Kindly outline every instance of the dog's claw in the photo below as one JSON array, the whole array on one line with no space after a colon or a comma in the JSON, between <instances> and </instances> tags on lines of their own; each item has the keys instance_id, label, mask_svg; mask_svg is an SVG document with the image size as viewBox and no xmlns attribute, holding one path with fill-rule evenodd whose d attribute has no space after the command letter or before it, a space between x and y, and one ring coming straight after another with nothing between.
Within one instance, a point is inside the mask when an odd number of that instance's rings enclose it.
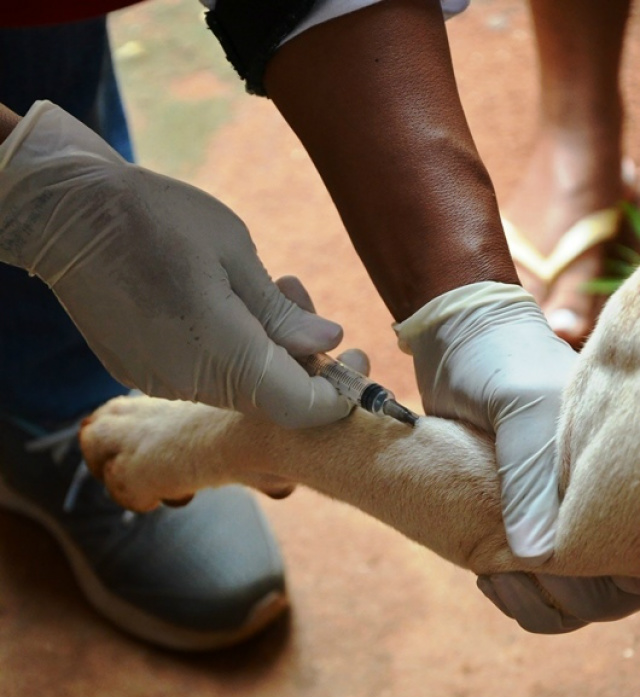
<instances>
[{"instance_id":1,"label":"dog's claw","mask_svg":"<svg viewBox=\"0 0 640 697\"><path fill-rule=\"evenodd\" d=\"M193 500L194 496L195 495L191 494L178 499L163 499L162 503L166 506L174 508L177 508L185 506Z\"/></svg>"},{"instance_id":2,"label":"dog's claw","mask_svg":"<svg viewBox=\"0 0 640 697\"><path fill-rule=\"evenodd\" d=\"M265 490L264 493L273 499L278 500L286 498L292 494L296 487L295 484L283 486L282 488Z\"/></svg>"}]
</instances>

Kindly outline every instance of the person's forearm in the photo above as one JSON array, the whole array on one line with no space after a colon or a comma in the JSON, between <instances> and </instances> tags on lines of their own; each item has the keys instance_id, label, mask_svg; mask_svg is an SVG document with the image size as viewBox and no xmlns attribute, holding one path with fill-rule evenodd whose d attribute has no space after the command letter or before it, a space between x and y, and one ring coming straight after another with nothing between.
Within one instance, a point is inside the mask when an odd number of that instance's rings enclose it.
<instances>
[{"instance_id":1,"label":"person's forearm","mask_svg":"<svg viewBox=\"0 0 640 697\"><path fill-rule=\"evenodd\" d=\"M330 192L354 244L387 306L398 321L406 318L432 298L461 285L487 280L518 283L501 227L494 191L471 137L457 92L439 0L387 0L310 29L283 46L269 63L264 81L269 95L305 145Z\"/></svg>"},{"instance_id":2,"label":"person's forearm","mask_svg":"<svg viewBox=\"0 0 640 697\"><path fill-rule=\"evenodd\" d=\"M20 117L11 110L2 104L0 104L0 143L4 142L9 135L20 121Z\"/></svg>"}]
</instances>

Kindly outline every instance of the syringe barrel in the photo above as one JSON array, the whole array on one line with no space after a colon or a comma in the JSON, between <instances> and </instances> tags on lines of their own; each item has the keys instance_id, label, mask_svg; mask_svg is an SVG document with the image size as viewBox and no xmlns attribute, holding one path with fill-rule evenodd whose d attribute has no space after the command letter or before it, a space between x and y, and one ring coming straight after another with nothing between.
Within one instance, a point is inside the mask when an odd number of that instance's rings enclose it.
<instances>
[{"instance_id":1,"label":"syringe barrel","mask_svg":"<svg viewBox=\"0 0 640 697\"><path fill-rule=\"evenodd\" d=\"M310 375L323 377L335 387L341 395L370 412L382 416L384 403L389 399L394 399L393 393L365 376L339 361L325 354L315 354L302 360L302 364Z\"/></svg>"}]
</instances>

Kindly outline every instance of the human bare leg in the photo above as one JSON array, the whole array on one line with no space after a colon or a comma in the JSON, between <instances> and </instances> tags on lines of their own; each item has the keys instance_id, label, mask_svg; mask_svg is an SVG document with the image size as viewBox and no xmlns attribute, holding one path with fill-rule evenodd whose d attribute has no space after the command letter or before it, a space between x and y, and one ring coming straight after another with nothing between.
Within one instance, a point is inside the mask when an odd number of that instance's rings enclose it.
<instances>
[{"instance_id":1,"label":"human bare leg","mask_svg":"<svg viewBox=\"0 0 640 697\"><path fill-rule=\"evenodd\" d=\"M577 0L559 3L552 0L530 0L539 57L540 79L539 123L533 151L525 166L523 177L504 209L504 215L543 257L551 254L561 238L573 225L589 214L616 206L623 196L623 186L621 178L623 107L619 83L619 73L625 28L630 8L630 0L581 2ZM548 279L522 263L516 264L523 283L539 301L555 331L577 348L592 328L601 302L580 289L583 283L602 274L603 244L598 244L580 255L554 278ZM612 226L615 235L616 222L610 218L602 224ZM518 257L517 251L512 244L513 255Z\"/></svg>"}]
</instances>

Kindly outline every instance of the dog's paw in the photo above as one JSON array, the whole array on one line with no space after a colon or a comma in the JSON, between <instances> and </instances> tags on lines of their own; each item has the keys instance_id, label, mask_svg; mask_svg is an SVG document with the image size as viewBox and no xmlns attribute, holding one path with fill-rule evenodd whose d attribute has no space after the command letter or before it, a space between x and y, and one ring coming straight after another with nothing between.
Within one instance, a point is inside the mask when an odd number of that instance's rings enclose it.
<instances>
[{"instance_id":1,"label":"dog's paw","mask_svg":"<svg viewBox=\"0 0 640 697\"><path fill-rule=\"evenodd\" d=\"M163 502L179 506L189 501L193 492L188 481L188 453L184 447L184 440L178 437L177 430L186 405L142 396L138 397L122 397L111 400L84 420L79 435L80 443L87 465L93 475L104 482L112 498L125 508L141 512L150 511Z\"/></svg>"}]
</instances>

